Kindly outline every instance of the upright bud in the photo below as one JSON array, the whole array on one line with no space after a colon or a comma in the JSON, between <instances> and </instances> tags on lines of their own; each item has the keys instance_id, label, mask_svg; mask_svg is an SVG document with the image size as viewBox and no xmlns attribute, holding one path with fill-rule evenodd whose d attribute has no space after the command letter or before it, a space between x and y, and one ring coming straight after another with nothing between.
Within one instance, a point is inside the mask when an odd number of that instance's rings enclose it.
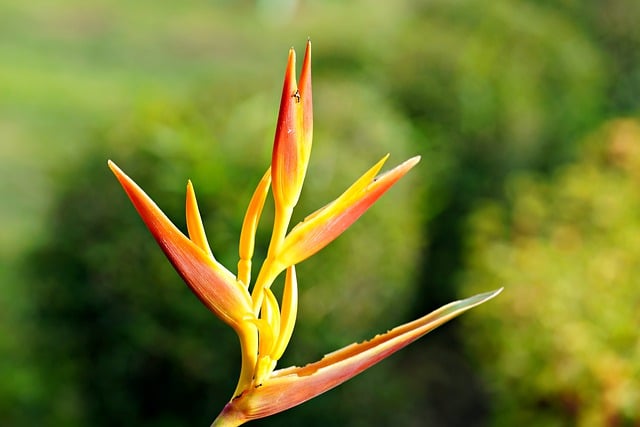
<instances>
[{"instance_id":1,"label":"upright bud","mask_svg":"<svg viewBox=\"0 0 640 427\"><path fill-rule=\"evenodd\" d=\"M285 76L276 130L272 160L272 187L277 209L292 209L298 201L308 165L312 142L312 123L313 119L312 108L311 69L311 45L308 41L300 78L300 87L297 86L295 75L295 52L293 48L289 51L289 56Z\"/></svg>"}]
</instances>

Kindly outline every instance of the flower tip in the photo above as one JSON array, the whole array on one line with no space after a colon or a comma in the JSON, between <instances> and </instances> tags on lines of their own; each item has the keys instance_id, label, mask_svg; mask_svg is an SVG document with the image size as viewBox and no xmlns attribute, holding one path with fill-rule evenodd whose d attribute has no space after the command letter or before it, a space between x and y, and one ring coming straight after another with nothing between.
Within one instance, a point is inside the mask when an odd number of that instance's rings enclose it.
<instances>
[{"instance_id":1,"label":"flower tip","mask_svg":"<svg viewBox=\"0 0 640 427\"><path fill-rule=\"evenodd\" d=\"M283 108L286 107L291 103L291 99L292 95L296 92L297 88L296 73L296 55L295 50L292 46L289 51L287 64L285 72L285 76L283 88L283 92L281 102L281 113Z\"/></svg>"},{"instance_id":2,"label":"flower tip","mask_svg":"<svg viewBox=\"0 0 640 427\"><path fill-rule=\"evenodd\" d=\"M289 69L291 67L295 67L296 55L295 49L294 47L290 47L288 57L288 62L287 64ZM294 68L294 72L295 70L295 68Z\"/></svg>"},{"instance_id":3,"label":"flower tip","mask_svg":"<svg viewBox=\"0 0 640 427\"><path fill-rule=\"evenodd\" d=\"M500 288L495 290L482 293L468 298L463 301L466 306L470 308L474 307L481 304L494 298L504 290L504 286ZM462 301L457 301L451 304L461 303Z\"/></svg>"},{"instance_id":4,"label":"flower tip","mask_svg":"<svg viewBox=\"0 0 640 427\"><path fill-rule=\"evenodd\" d=\"M303 115L304 119L304 127L309 139L311 138L313 114L312 113L312 99L311 76L311 43L309 39L307 43L300 76L300 94L304 103L304 111Z\"/></svg>"},{"instance_id":5,"label":"flower tip","mask_svg":"<svg viewBox=\"0 0 640 427\"><path fill-rule=\"evenodd\" d=\"M107 164L118 180L125 188L125 191L129 183L130 179L113 161L109 160L108 160Z\"/></svg>"},{"instance_id":6,"label":"flower tip","mask_svg":"<svg viewBox=\"0 0 640 427\"><path fill-rule=\"evenodd\" d=\"M406 160L394 168L393 171L403 171L402 174L406 173L407 172L420 162L422 156L418 155L413 157ZM386 156L385 159L386 161Z\"/></svg>"},{"instance_id":7,"label":"flower tip","mask_svg":"<svg viewBox=\"0 0 640 427\"><path fill-rule=\"evenodd\" d=\"M404 163L408 169L412 168L417 164L420 162L421 158L420 154L411 158L404 162Z\"/></svg>"}]
</instances>

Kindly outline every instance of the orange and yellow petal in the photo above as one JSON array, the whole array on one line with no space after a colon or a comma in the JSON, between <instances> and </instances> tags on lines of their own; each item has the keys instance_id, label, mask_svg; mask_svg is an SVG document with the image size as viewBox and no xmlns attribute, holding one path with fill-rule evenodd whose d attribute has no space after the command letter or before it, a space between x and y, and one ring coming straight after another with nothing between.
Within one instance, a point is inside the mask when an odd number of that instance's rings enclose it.
<instances>
[{"instance_id":1,"label":"orange and yellow petal","mask_svg":"<svg viewBox=\"0 0 640 427\"><path fill-rule=\"evenodd\" d=\"M380 169L386 158L384 158L368 171L337 199L309 216L305 220L294 227L286 238L279 257L284 266L296 264L311 256L323 248L336 238L352 224L379 198L412 168L419 162L420 158L417 156L406 161L395 168L377 177L374 176Z\"/></svg>"},{"instance_id":2,"label":"orange and yellow petal","mask_svg":"<svg viewBox=\"0 0 640 427\"><path fill-rule=\"evenodd\" d=\"M244 218L240 236L239 248L238 279L248 288L251 278L251 261L255 247L255 237L258 224L266 199L271 181L271 169L269 168L260 181L251 199Z\"/></svg>"},{"instance_id":3,"label":"orange and yellow petal","mask_svg":"<svg viewBox=\"0 0 640 427\"><path fill-rule=\"evenodd\" d=\"M109 166L117 178L160 247L179 274L201 301L221 319L236 329L251 312L251 299L246 289L236 280L235 276L216 261L204 250L185 236L166 216L141 188L120 169L113 162L109 161Z\"/></svg>"},{"instance_id":4,"label":"orange and yellow petal","mask_svg":"<svg viewBox=\"0 0 640 427\"><path fill-rule=\"evenodd\" d=\"M283 290L280 326L278 335L271 356L275 360L279 360L282 356L292 336L297 316L298 298L298 289L297 278L295 270L295 266L289 266L286 271L285 282Z\"/></svg>"},{"instance_id":5,"label":"orange and yellow petal","mask_svg":"<svg viewBox=\"0 0 640 427\"><path fill-rule=\"evenodd\" d=\"M470 309L484 303L499 294L501 290L480 294L466 299L453 302L419 319L395 328L368 341L350 345L328 355L319 361L302 367L293 367L275 371L269 379L251 389L246 390L227 404L218 419L226 418L247 421L272 415L298 405L341 384L413 342L437 327Z\"/></svg>"},{"instance_id":6,"label":"orange and yellow petal","mask_svg":"<svg viewBox=\"0 0 640 427\"><path fill-rule=\"evenodd\" d=\"M198 206L193 185L189 179L187 186L187 190L186 205L185 209L186 213L186 222L190 240L203 250L212 258L214 257L209 245L204 228Z\"/></svg>"}]
</instances>

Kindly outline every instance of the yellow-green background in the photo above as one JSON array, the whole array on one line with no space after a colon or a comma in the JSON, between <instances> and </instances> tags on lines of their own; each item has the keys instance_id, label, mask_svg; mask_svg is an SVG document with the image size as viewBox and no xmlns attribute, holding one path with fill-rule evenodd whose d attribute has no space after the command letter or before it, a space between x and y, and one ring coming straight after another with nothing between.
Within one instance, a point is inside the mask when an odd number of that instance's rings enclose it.
<instances>
[{"instance_id":1,"label":"yellow-green background","mask_svg":"<svg viewBox=\"0 0 640 427\"><path fill-rule=\"evenodd\" d=\"M307 182L297 219L328 202L387 151L392 165L418 153L423 162L345 235L299 268L301 300L299 323L282 365L307 363L342 345L374 335L456 298L504 286L504 294L459 321L436 332L357 379L307 404L255 425L632 426L640 422L640 299L639 280L640 131L638 121L640 86L640 6L635 0L593 1L303 1L22 1L4 0L0 7L0 424L22 426L146 425L151 426L208 425L229 397L237 374L238 352L235 337L198 303L164 260L107 169L106 158L114 159L181 225L185 179L193 179L215 254L234 271L241 216L254 186L268 164L286 52L293 45L301 56L307 36L314 44L315 141ZM258 262L268 236L268 211L259 233Z\"/></svg>"}]
</instances>

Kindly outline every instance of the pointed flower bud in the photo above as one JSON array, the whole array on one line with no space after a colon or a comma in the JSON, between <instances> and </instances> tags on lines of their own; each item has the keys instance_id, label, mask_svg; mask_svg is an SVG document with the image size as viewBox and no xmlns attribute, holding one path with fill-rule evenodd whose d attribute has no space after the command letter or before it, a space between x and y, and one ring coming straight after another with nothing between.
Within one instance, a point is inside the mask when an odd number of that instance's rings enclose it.
<instances>
[{"instance_id":1,"label":"pointed flower bud","mask_svg":"<svg viewBox=\"0 0 640 427\"><path fill-rule=\"evenodd\" d=\"M272 159L272 186L277 208L282 209L292 209L297 202L301 191L307 168L312 144L312 124L313 118L311 80L311 45L310 40L307 45L300 78L300 87L296 85L295 70L296 55L294 50L290 48L275 135Z\"/></svg>"}]
</instances>

